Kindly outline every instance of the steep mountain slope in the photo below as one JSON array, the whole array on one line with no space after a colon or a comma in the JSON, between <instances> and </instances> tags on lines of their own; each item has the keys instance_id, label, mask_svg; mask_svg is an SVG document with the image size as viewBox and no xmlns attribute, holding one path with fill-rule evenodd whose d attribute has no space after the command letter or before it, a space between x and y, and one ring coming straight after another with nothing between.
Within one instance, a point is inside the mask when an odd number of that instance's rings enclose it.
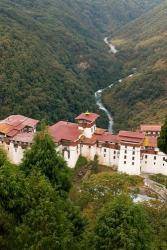
<instances>
[{"instance_id":1,"label":"steep mountain slope","mask_svg":"<svg viewBox=\"0 0 167 250\"><path fill-rule=\"evenodd\" d=\"M103 20L104 26L104 30L111 33L112 32L129 22L139 17L146 12L163 2L165 1L163 0L151 0L153 1L147 0L94 0L86 0L95 6L94 7L94 8L99 11L100 9L102 14L100 16L104 18L100 20L98 20L98 26L101 22L101 20Z\"/></svg>"},{"instance_id":2,"label":"steep mountain slope","mask_svg":"<svg viewBox=\"0 0 167 250\"><path fill-rule=\"evenodd\" d=\"M87 109L96 110L93 93L96 89L104 86L108 83L108 79L115 80L120 73L122 68L121 61L113 56L109 55L107 50L103 43L103 39L104 33L110 25L111 30L134 19L162 0L134 1L130 0L126 1L99 1L87 0L85 1L77 0L0 0L0 7L0 98L0 118L13 113L19 113L38 118L45 118L51 121L55 121L59 119L67 119L72 120L76 114Z\"/></svg>"},{"instance_id":3,"label":"steep mountain slope","mask_svg":"<svg viewBox=\"0 0 167 250\"><path fill-rule=\"evenodd\" d=\"M120 84L116 84L111 90L104 94L103 99L106 105L113 114L115 119L115 130L122 128L134 128L141 122L162 122L167 114L167 31L167 20L166 16L167 10L167 1L153 10L124 28L115 34L113 41L119 50L118 58L123 60L125 65L124 70L124 75L128 75L132 70L132 68L137 68L135 75L131 78L127 78Z\"/></svg>"},{"instance_id":4,"label":"steep mountain slope","mask_svg":"<svg viewBox=\"0 0 167 250\"><path fill-rule=\"evenodd\" d=\"M1 2L0 15L0 42L1 46L0 51L1 56L0 65L0 97L1 95L0 104L1 104L0 117L3 117L11 113L20 113L40 118L45 117L52 121L60 119L71 119L82 110L95 109L94 97L93 92L100 84L104 86L106 80L115 72L117 65L113 66L110 62L112 59L108 56L106 48L104 48L102 39L100 39L92 23L92 28L80 22L80 18L75 15L76 10L74 5L70 6L66 1L48 1L30 1L5 1ZM106 66L111 64L111 68Z\"/></svg>"}]
</instances>

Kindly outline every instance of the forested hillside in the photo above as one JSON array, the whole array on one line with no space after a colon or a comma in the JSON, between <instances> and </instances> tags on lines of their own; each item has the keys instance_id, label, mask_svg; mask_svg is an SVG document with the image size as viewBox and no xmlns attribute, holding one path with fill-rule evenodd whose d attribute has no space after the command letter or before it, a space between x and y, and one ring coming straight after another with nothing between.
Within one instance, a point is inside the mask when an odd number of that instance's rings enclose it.
<instances>
[{"instance_id":1,"label":"forested hillside","mask_svg":"<svg viewBox=\"0 0 167 250\"><path fill-rule=\"evenodd\" d=\"M0 5L0 103L1 107L0 112L0 118L14 113L18 113L38 118L45 118L52 122L61 119L67 119L72 120L77 113L88 109L95 110L94 91L108 84L108 80L113 80L117 78L121 71L122 67L121 61L109 54L103 42L104 34L110 30L114 30L124 24L137 17L160 2L156 0L140 1L96 1L88 0L84 1L64 0L28 0L24 1L16 0L1 0Z\"/></svg>"},{"instance_id":2,"label":"forested hillside","mask_svg":"<svg viewBox=\"0 0 167 250\"><path fill-rule=\"evenodd\" d=\"M167 20L166 16L167 10L167 0L162 5L157 7L153 10L128 25L114 34L113 42L119 50L118 58L124 60L124 75L128 75L132 68L137 68L135 75L132 78L128 78L120 84L116 84L111 90L104 94L103 98L106 105L114 115L115 121L115 130L122 128L135 128L140 122L163 122L164 119L167 113L167 31Z\"/></svg>"}]
</instances>

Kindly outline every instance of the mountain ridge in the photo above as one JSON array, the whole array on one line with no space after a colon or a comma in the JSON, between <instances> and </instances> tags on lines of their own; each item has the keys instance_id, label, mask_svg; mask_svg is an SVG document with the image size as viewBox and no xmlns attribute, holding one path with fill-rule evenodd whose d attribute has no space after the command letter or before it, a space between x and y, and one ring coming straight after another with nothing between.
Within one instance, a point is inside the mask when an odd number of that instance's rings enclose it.
<instances>
[{"instance_id":1,"label":"mountain ridge","mask_svg":"<svg viewBox=\"0 0 167 250\"><path fill-rule=\"evenodd\" d=\"M165 18L167 7L167 0L163 4L157 7L140 18L125 26L123 30L118 31L113 38L113 42L119 50L120 56L125 63L124 72L127 76L133 67L137 68L137 72L132 78L128 78L120 84L114 85L112 89L104 94L103 100L108 109L113 113L115 120L115 130L122 128L136 128L137 124L142 122L151 123L155 122L160 123L164 121L167 111L166 107L167 103L167 67L166 38L167 23Z\"/></svg>"}]
</instances>

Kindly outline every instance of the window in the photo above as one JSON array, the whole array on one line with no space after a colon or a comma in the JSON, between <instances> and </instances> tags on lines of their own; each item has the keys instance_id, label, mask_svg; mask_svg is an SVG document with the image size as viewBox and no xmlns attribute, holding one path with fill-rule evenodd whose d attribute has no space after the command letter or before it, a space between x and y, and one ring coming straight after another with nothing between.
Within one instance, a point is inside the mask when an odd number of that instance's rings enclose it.
<instances>
[{"instance_id":1,"label":"window","mask_svg":"<svg viewBox=\"0 0 167 250\"><path fill-rule=\"evenodd\" d=\"M156 164L154 161L154 166Z\"/></svg>"},{"instance_id":2,"label":"window","mask_svg":"<svg viewBox=\"0 0 167 250\"><path fill-rule=\"evenodd\" d=\"M106 149L104 149L104 152L106 152Z\"/></svg>"},{"instance_id":3,"label":"window","mask_svg":"<svg viewBox=\"0 0 167 250\"><path fill-rule=\"evenodd\" d=\"M116 151L114 151L114 154L116 154Z\"/></svg>"},{"instance_id":4,"label":"window","mask_svg":"<svg viewBox=\"0 0 167 250\"><path fill-rule=\"evenodd\" d=\"M91 146L89 146L89 149L91 149Z\"/></svg>"},{"instance_id":5,"label":"window","mask_svg":"<svg viewBox=\"0 0 167 250\"><path fill-rule=\"evenodd\" d=\"M70 151L68 151L68 159L70 159Z\"/></svg>"},{"instance_id":6,"label":"window","mask_svg":"<svg viewBox=\"0 0 167 250\"><path fill-rule=\"evenodd\" d=\"M132 165L134 165L134 162L132 162Z\"/></svg>"},{"instance_id":7,"label":"window","mask_svg":"<svg viewBox=\"0 0 167 250\"><path fill-rule=\"evenodd\" d=\"M124 161L124 164L126 164L126 161Z\"/></svg>"},{"instance_id":8,"label":"window","mask_svg":"<svg viewBox=\"0 0 167 250\"><path fill-rule=\"evenodd\" d=\"M145 161L145 164L147 164L147 161Z\"/></svg>"},{"instance_id":9,"label":"window","mask_svg":"<svg viewBox=\"0 0 167 250\"><path fill-rule=\"evenodd\" d=\"M149 156L145 155L145 159L149 158L147 157Z\"/></svg>"},{"instance_id":10,"label":"window","mask_svg":"<svg viewBox=\"0 0 167 250\"><path fill-rule=\"evenodd\" d=\"M133 155L135 155L135 151L133 151Z\"/></svg>"},{"instance_id":11,"label":"window","mask_svg":"<svg viewBox=\"0 0 167 250\"><path fill-rule=\"evenodd\" d=\"M135 157L132 157L132 160L135 160Z\"/></svg>"},{"instance_id":12,"label":"window","mask_svg":"<svg viewBox=\"0 0 167 250\"><path fill-rule=\"evenodd\" d=\"M124 159L127 159L126 155L125 154Z\"/></svg>"},{"instance_id":13,"label":"window","mask_svg":"<svg viewBox=\"0 0 167 250\"><path fill-rule=\"evenodd\" d=\"M154 156L154 160L156 160L156 156Z\"/></svg>"},{"instance_id":14,"label":"window","mask_svg":"<svg viewBox=\"0 0 167 250\"><path fill-rule=\"evenodd\" d=\"M127 150L125 150L125 154L127 154Z\"/></svg>"},{"instance_id":15,"label":"window","mask_svg":"<svg viewBox=\"0 0 167 250\"><path fill-rule=\"evenodd\" d=\"M166 161L166 159L167 158L163 157L163 161Z\"/></svg>"},{"instance_id":16,"label":"window","mask_svg":"<svg viewBox=\"0 0 167 250\"><path fill-rule=\"evenodd\" d=\"M116 159L115 155L114 157L113 155L113 159Z\"/></svg>"},{"instance_id":17,"label":"window","mask_svg":"<svg viewBox=\"0 0 167 250\"><path fill-rule=\"evenodd\" d=\"M135 147L132 148L135 150Z\"/></svg>"},{"instance_id":18,"label":"window","mask_svg":"<svg viewBox=\"0 0 167 250\"><path fill-rule=\"evenodd\" d=\"M106 154L104 154L104 157L106 157Z\"/></svg>"}]
</instances>

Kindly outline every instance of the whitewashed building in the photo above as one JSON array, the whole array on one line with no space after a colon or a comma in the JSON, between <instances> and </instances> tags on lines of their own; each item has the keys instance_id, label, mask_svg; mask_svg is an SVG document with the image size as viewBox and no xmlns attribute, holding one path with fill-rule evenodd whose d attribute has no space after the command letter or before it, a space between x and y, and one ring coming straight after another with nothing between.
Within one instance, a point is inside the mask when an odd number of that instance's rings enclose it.
<instances>
[{"instance_id":1,"label":"whitewashed building","mask_svg":"<svg viewBox=\"0 0 167 250\"><path fill-rule=\"evenodd\" d=\"M57 149L62 155L66 161L69 167L74 168L79 157L81 155L85 157L89 160L94 160L94 157L97 155L100 164L108 166L118 170L119 172L123 172L132 175L139 175L142 173L152 173L157 174L159 173L167 175L167 155L160 152L157 146L157 137L159 134L161 129L161 125L141 125L137 132L127 131L121 131L115 135L111 134L107 130L96 127L96 121L100 115L93 113L86 112L78 116L75 123L65 122L67 121L61 121L49 127L49 131L57 147ZM31 119L23 116L15 115L17 116L11 116L0 122L0 142L6 149L11 160L17 164L21 162L23 155L25 149L31 146L34 134L36 131L36 125L38 124L38 120Z\"/></svg>"},{"instance_id":2,"label":"whitewashed building","mask_svg":"<svg viewBox=\"0 0 167 250\"><path fill-rule=\"evenodd\" d=\"M34 119L29 118L21 115L11 115L5 119L0 121L0 145L7 151L9 158L13 163L18 164L21 162L25 149L31 146L34 135L36 131L36 127L39 121Z\"/></svg>"}]
</instances>

